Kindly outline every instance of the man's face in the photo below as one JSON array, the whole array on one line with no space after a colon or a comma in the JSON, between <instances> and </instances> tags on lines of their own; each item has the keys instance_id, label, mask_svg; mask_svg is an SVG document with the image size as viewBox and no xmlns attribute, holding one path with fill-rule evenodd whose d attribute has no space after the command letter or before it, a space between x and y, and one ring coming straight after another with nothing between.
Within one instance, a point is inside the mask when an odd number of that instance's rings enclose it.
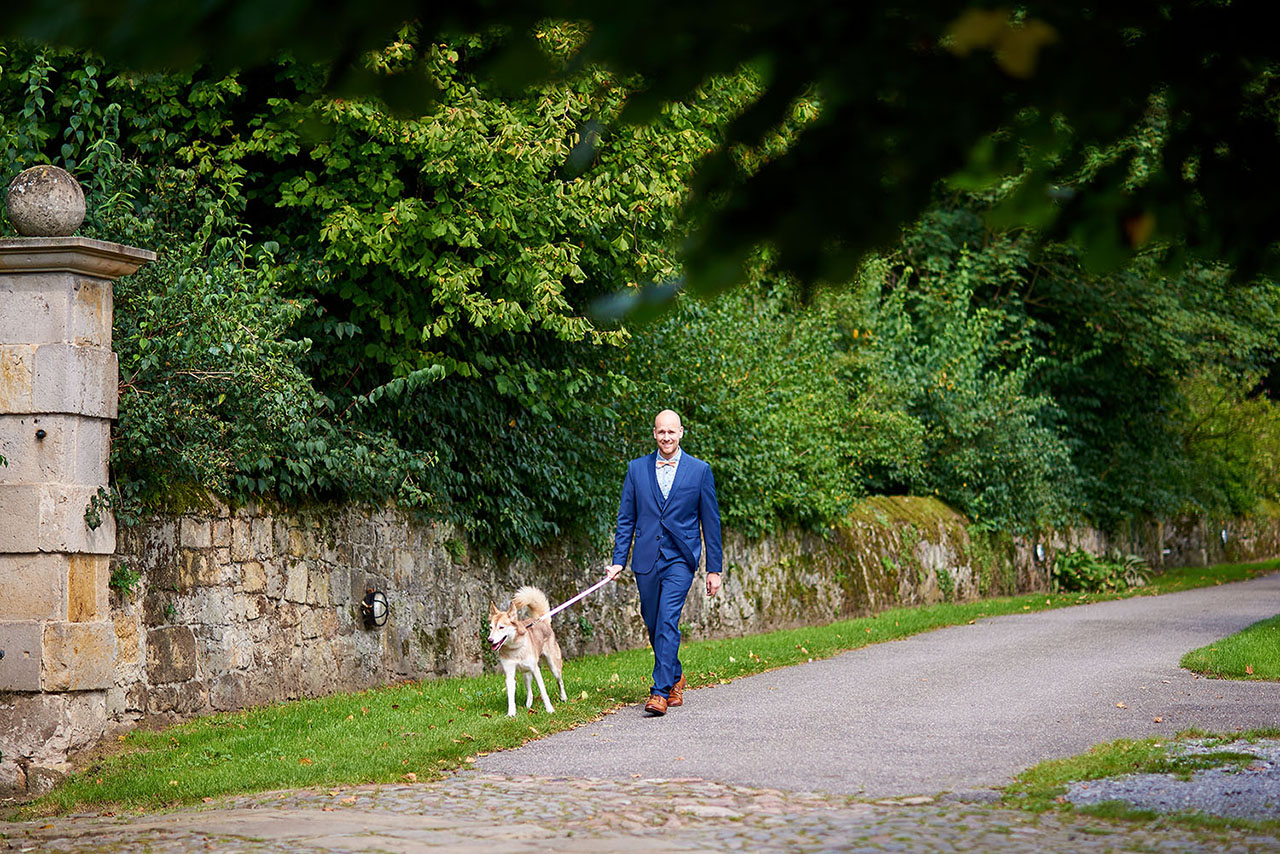
<instances>
[{"instance_id":1,"label":"man's face","mask_svg":"<svg viewBox=\"0 0 1280 854\"><path fill-rule=\"evenodd\" d=\"M654 436L660 454L665 458L670 458L677 450L684 431L678 416L673 413L662 413L655 419Z\"/></svg>"}]
</instances>

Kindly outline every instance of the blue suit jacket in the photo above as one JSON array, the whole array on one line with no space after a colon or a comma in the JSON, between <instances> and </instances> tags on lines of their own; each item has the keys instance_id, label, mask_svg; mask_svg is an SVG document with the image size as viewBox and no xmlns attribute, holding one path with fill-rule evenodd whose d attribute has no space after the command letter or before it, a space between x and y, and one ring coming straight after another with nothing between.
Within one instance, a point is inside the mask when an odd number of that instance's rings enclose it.
<instances>
[{"instance_id":1,"label":"blue suit jacket","mask_svg":"<svg viewBox=\"0 0 1280 854\"><path fill-rule=\"evenodd\" d=\"M723 556L720 519L713 475L708 464L683 451L668 498L664 503L656 476L656 451L629 463L622 491L615 535L614 564L625 565L628 551L632 552L631 568L639 575L653 571L663 544L674 545L696 570L700 558L704 539L707 551L707 573L722 572Z\"/></svg>"}]
</instances>

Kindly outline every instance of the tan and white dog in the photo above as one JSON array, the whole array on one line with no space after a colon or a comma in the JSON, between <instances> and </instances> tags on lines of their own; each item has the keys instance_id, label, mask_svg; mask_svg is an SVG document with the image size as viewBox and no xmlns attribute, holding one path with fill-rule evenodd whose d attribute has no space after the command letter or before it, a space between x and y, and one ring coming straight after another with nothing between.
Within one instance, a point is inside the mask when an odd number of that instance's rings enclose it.
<instances>
[{"instance_id":1,"label":"tan and white dog","mask_svg":"<svg viewBox=\"0 0 1280 854\"><path fill-rule=\"evenodd\" d=\"M546 596L536 588L526 585L516 592L508 609L502 612L491 601L490 630L488 637L505 673L508 702L508 718L516 715L516 685L515 678L517 669L524 671L527 697L526 707L531 708L533 704L532 682L536 680L546 711L550 714L554 709L548 697L538 661L544 656L559 686L559 696L562 701L567 699L562 678L562 655L549 621L538 620L551 609ZM517 612L526 607L534 621L528 625L529 618L520 618Z\"/></svg>"}]
</instances>

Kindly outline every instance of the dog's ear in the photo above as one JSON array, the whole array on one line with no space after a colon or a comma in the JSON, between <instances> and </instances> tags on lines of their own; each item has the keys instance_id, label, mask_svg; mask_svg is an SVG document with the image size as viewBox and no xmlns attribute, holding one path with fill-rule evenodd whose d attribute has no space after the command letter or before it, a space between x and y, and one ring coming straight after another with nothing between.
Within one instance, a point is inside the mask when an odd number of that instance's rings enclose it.
<instances>
[{"instance_id":1,"label":"dog's ear","mask_svg":"<svg viewBox=\"0 0 1280 854\"><path fill-rule=\"evenodd\" d=\"M499 616L502 612L497 608L495 603L491 600L490 607L491 605L491 616Z\"/></svg>"}]
</instances>

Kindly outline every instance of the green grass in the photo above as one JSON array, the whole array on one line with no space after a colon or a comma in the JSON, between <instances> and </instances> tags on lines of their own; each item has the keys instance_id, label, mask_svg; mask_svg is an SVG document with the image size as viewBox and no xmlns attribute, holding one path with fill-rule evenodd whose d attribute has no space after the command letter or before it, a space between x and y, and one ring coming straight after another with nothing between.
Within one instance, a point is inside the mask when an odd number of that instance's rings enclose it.
<instances>
[{"instance_id":1,"label":"green grass","mask_svg":"<svg viewBox=\"0 0 1280 854\"><path fill-rule=\"evenodd\" d=\"M572 660L565 666L568 699L549 715L536 704L513 719L507 719L504 683L501 674L410 683L376 690L287 703L203 718L160 731L135 731L61 786L19 812L22 818L84 810L160 809L224 795L286 788L327 787L438 777L487 752L518 746L528 740L588 722L621 705L644 699L649 683L652 655L647 648ZM1254 577L1280 568L1280 560L1266 563L1168 571L1147 587L1123 593L1051 595L1039 594L899 610L827 625L731 639L690 642L682 646L682 659L690 688L725 681L985 617L1046 610L1125 596L1169 592Z\"/></svg>"},{"instance_id":2,"label":"green grass","mask_svg":"<svg viewBox=\"0 0 1280 854\"><path fill-rule=\"evenodd\" d=\"M1240 632L1188 653L1179 661L1182 667L1214 677L1235 679L1280 681L1280 615L1257 623Z\"/></svg>"},{"instance_id":3,"label":"green grass","mask_svg":"<svg viewBox=\"0 0 1280 854\"><path fill-rule=\"evenodd\" d=\"M1216 734L1195 730L1183 731L1173 738L1155 737L1137 740L1123 739L1098 745L1081 755L1039 763L1018 776L1014 784L1006 788L1004 798L1005 805L1040 812L1053 809L1079 812L1100 817L1148 821L1157 820L1190 826L1211 828L1226 827L1269 830L1280 829L1280 821L1257 822L1191 813L1160 814L1118 802L1076 807L1064 798L1071 783L1098 780L1130 774L1172 774L1186 781L1198 770L1228 766L1245 767L1258 760L1251 754L1229 748L1201 754L1178 754L1171 748L1178 743L1193 740L1205 742L1208 747L1226 747L1234 742L1280 738L1280 729L1265 729L1229 734Z\"/></svg>"}]
</instances>

